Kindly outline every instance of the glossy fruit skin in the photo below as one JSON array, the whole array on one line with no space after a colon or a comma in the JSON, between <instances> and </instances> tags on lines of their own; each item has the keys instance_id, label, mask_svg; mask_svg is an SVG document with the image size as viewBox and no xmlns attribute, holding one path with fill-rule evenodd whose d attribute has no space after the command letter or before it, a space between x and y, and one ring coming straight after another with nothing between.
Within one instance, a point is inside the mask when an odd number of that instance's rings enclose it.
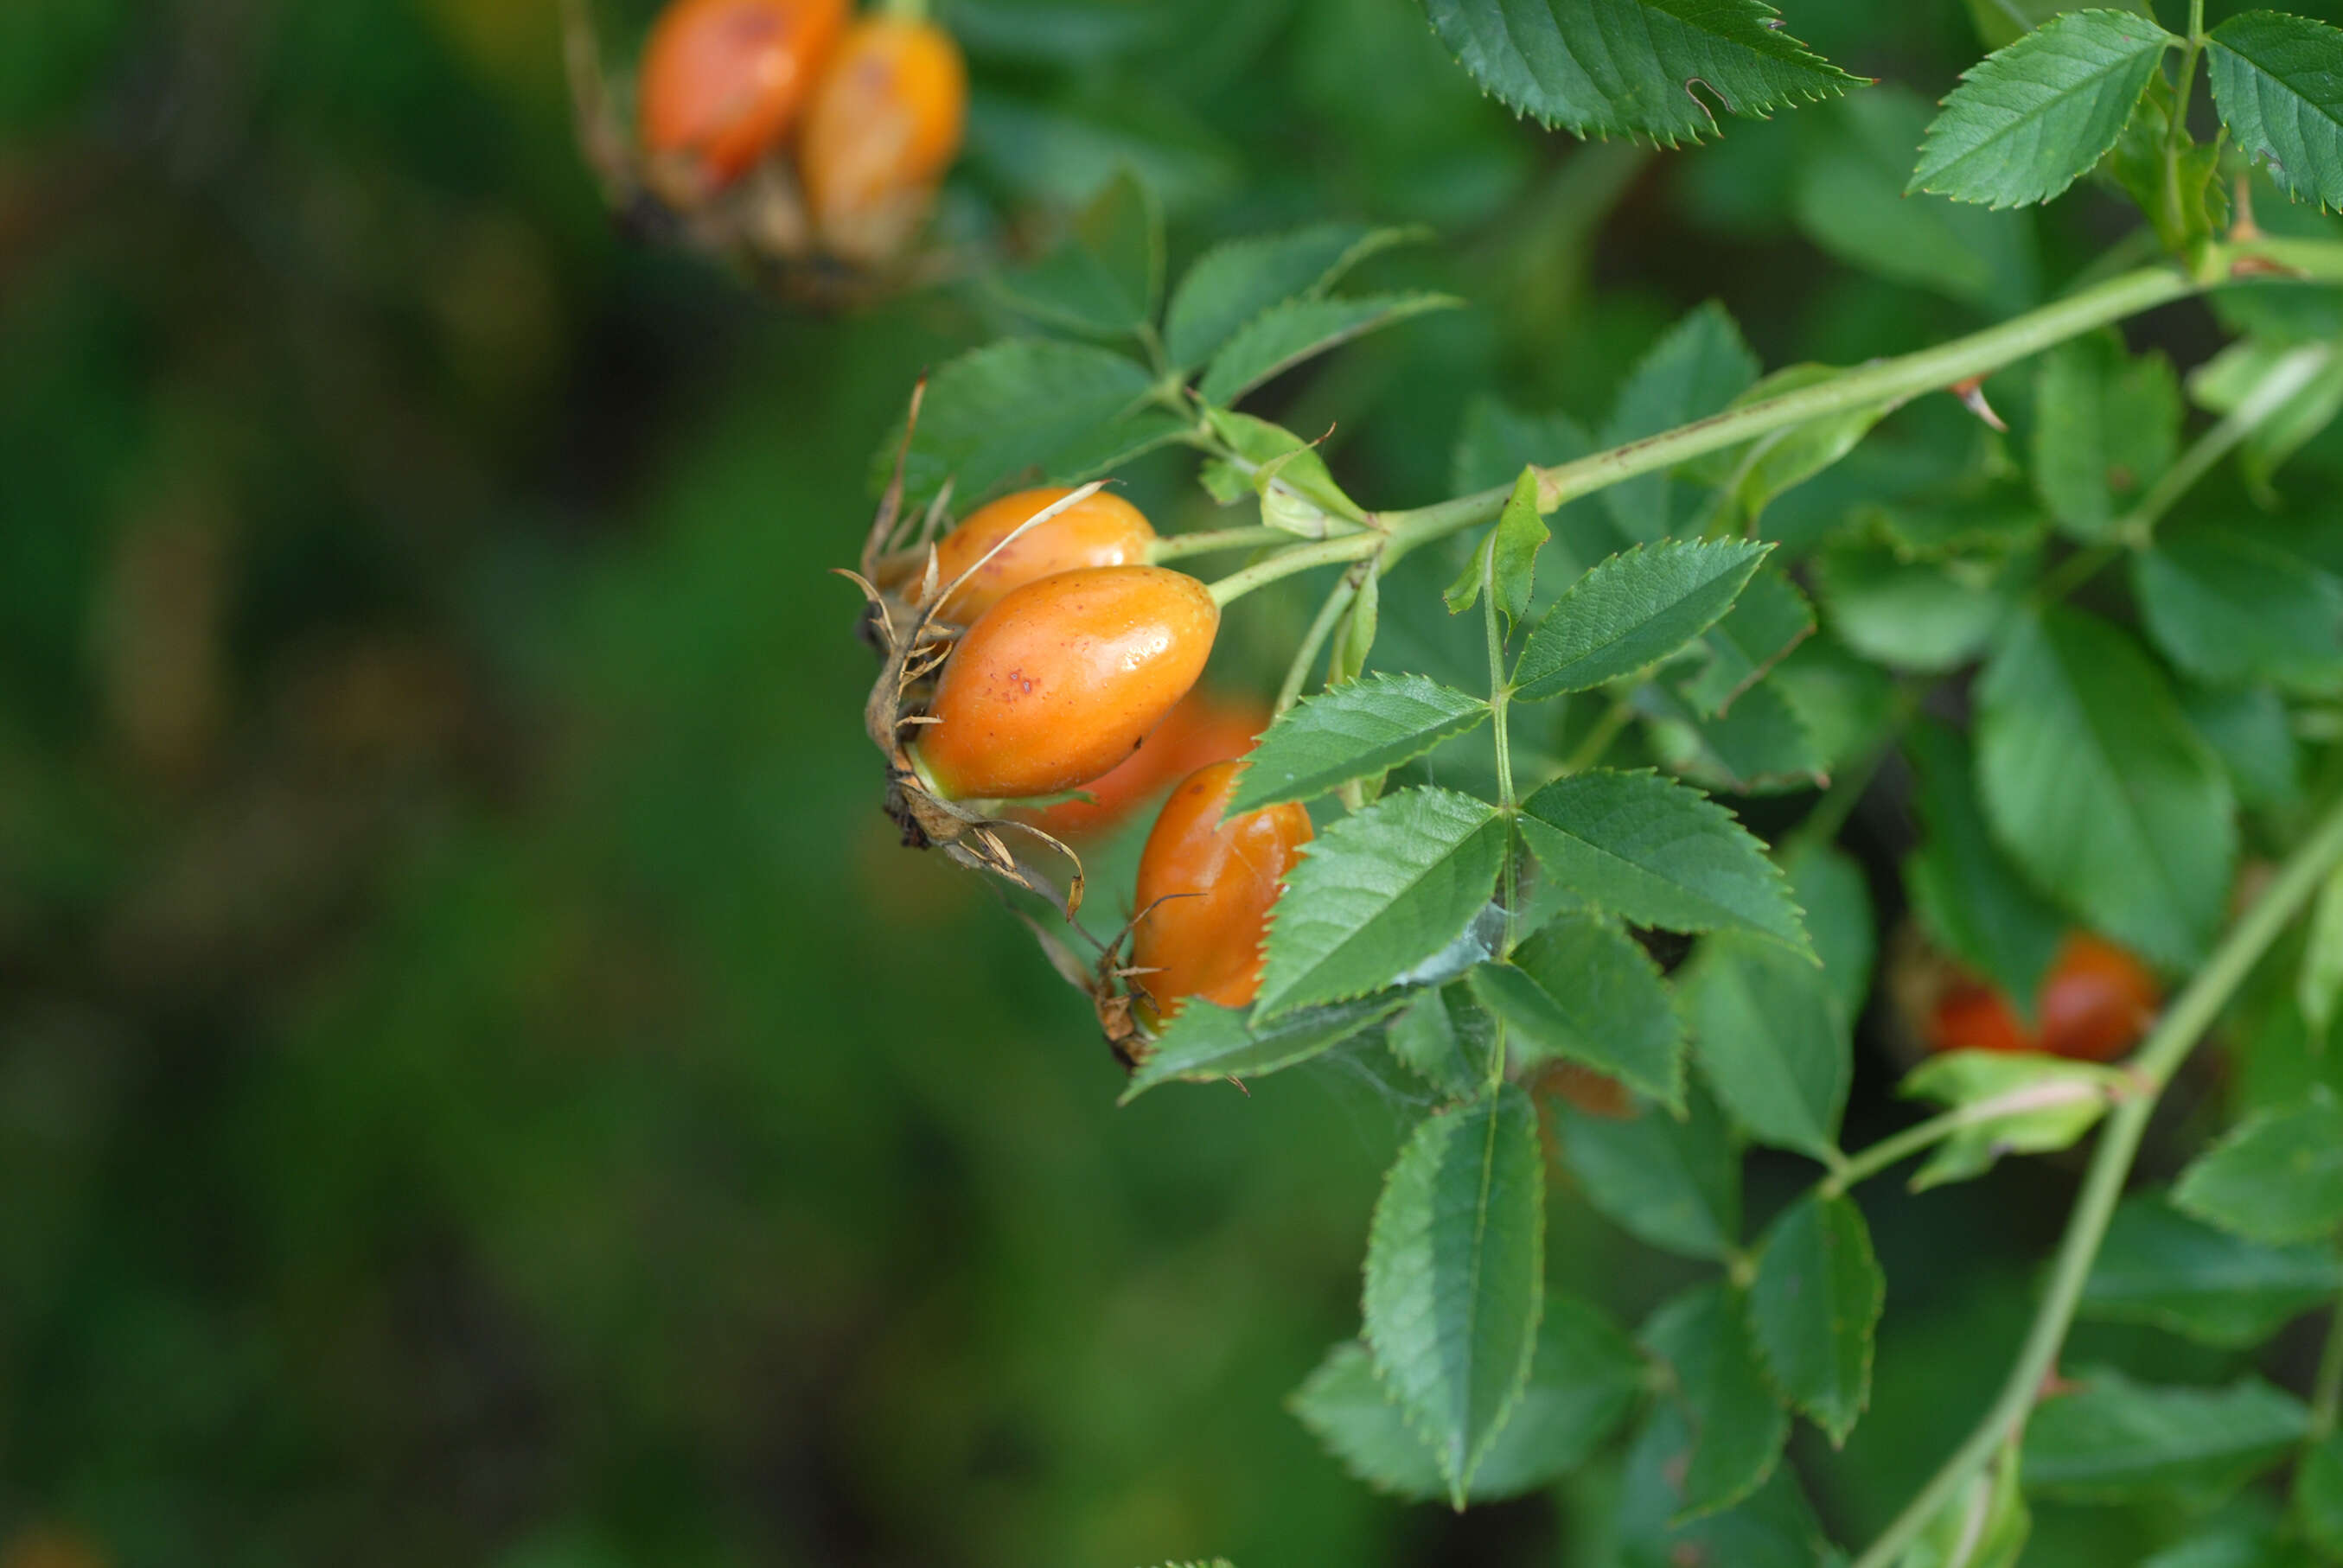
<instances>
[{"instance_id":1,"label":"glossy fruit skin","mask_svg":"<svg viewBox=\"0 0 2343 1568\"><path fill-rule=\"evenodd\" d=\"M1999 992L1971 980L1958 981L1937 1003L1929 1020L1929 1047L1935 1050L1967 1049L2008 1052L2042 1051L2076 1060L2108 1062L2124 1055L2145 1035L2161 1002L2161 988L2152 973L2127 951L2090 933L2077 931L2066 936L2037 994L2037 1027L2030 1031Z\"/></svg>"},{"instance_id":2,"label":"glossy fruit skin","mask_svg":"<svg viewBox=\"0 0 2343 1568\"><path fill-rule=\"evenodd\" d=\"M2152 973L2127 951L2090 933L2076 932L2066 937L2040 993L2038 1008L2040 1032L2045 1049L2069 1058L2104 1061L2124 1056L2147 1031L2161 1003L2161 989Z\"/></svg>"},{"instance_id":3,"label":"glossy fruit skin","mask_svg":"<svg viewBox=\"0 0 2343 1568\"><path fill-rule=\"evenodd\" d=\"M847 20L848 0L676 0L659 16L646 43L639 76L639 123L644 146L654 155L689 159L710 188L736 180L789 134L829 62Z\"/></svg>"},{"instance_id":4,"label":"glossy fruit skin","mask_svg":"<svg viewBox=\"0 0 2343 1568\"><path fill-rule=\"evenodd\" d=\"M924 217L937 185L960 151L966 122L967 85L963 57L950 36L930 23L874 16L850 28L812 99L799 149L799 169L815 229L826 251L848 260L868 263L885 260L902 246Z\"/></svg>"},{"instance_id":5,"label":"glossy fruit skin","mask_svg":"<svg viewBox=\"0 0 2343 1568\"><path fill-rule=\"evenodd\" d=\"M1208 658L1219 626L1219 608L1201 581L1182 573L1148 565L1085 568L1044 578L1012 589L966 629L944 667L913 752L936 792L949 799L1004 799L1050 794L1090 784L1128 759L1196 682Z\"/></svg>"},{"instance_id":6,"label":"glossy fruit skin","mask_svg":"<svg viewBox=\"0 0 2343 1568\"><path fill-rule=\"evenodd\" d=\"M1239 700L1222 698L1201 689L1190 692L1129 759L1082 788L1092 800L1068 800L1025 814L1025 819L1058 837L1077 839L1102 835L1129 819L1140 807L1201 767L1246 756L1272 719L1268 706L1255 699Z\"/></svg>"},{"instance_id":7,"label":"glossy fruit skin","mask_svg":"<svg viewBox=\"0 0 2343 1568\"><path fill-rule=\"evenodd\" d=\"M980 559L985 563L945 601L940 614L967 625L1013 588L1047 576L1084 568L1144 564L1147 547L1157 536L1145 516L1121 497L1101 490L1022 533L986 559L987 553L1031 517L1071 492L1063 487L1019 491L978 508L936 544L938 588L949 586Z\"/></svg>"},{"instance_id":8,"label":"glossy fruit skin","mask_svg":"<svg viewBox=\"0 0 2343 1568\"><path fill-rule=\"evenodd\" d=\"M1260 986L1267 916L1313 831L1306 809L1291 801L1222 819L1243 763L1232 760L1212 763L1187 776L1165 803L1143 849L1137 879L1131 967L1143 972L1134 978L1158 1019L1169 1020L1190 996L1236 1009L1252 1003Z\"/></svg>"}]
</instances>

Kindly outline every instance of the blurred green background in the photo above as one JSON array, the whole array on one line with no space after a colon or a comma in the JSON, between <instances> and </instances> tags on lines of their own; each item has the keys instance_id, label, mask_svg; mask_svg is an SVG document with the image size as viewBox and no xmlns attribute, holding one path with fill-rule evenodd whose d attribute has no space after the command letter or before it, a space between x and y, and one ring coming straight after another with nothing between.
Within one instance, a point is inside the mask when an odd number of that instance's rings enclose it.
<instances>
[{"instance_id":1,"label":"blurred green background","mask_svg":"<svg viewBox=\"0 0 2343 1568\"><path fill-rule=\"evenodd\" d=\"M1118 1073L1086 1015L975 879L896 846L859 714L872 667L842 581L870 514L869 458L920 371L1006 325L976 281L827 319L765 301L711 266L618 237L571 145L553 0L9 0L0 7L0 1564L1129 1564L1219 1552L1241 1563L1602 1563L1589 1508L1543 1497L1458 1518L1381 1502L1347 1480L1281 1407L1329 1342L1356 1332L1358 1261L1376 1179L1414 1107L1340 1064L1235 1091L1167 1091L1118 1111ZM1176 264L1213 238L1325 216L1432 224L1441 237L1378 267L1473 299L1273 387L1262 410L1322 430L1353 491L1385 505L1436 499L1471 392L1595 417L1634 355L1684 307L1721 296L1770 364L1896 352L2022 306L2127 225L2102 196L2006 220L2007 267L1948 296L1842 266L1862 241L1802 194L1844 106L1729 125L1723 144L1661 157L1545 135L1480 97L1404 0L964 0L940 9L970 49L979 95L946 231L1011 249L1126 164L1165 199ZM1891 1284L1875 1412L1844 1455L1801 1452L1824 1518L1845 1536L1880 1523L1984 1401L2072 1177L2040 1163L1952 1194L1869 1199ZM1959 1L1788 0L1793 29L1844 65L1933 99L1978 52ZM1549 1266L1631 1314L1682 1279L1563 1198ZM1264 594L1234 616L1222 683L1257 682L1283 660L1303 600ZM1165 528L1207 506L1179 460L1159 457L1126 477ZM1893 809L1855 826L1892 909ZM2035 1563L2072 1543L2123 1526L2051 1513ZM649 5L601 8L613 62L628 58ZM1893 1119L1868 1056L1851 1138ZM2186 355L2212 340L2193 307L2155 328ZM1756 1167L1759 1217L1798 1169Z\"/></svg>"}]
</instances>

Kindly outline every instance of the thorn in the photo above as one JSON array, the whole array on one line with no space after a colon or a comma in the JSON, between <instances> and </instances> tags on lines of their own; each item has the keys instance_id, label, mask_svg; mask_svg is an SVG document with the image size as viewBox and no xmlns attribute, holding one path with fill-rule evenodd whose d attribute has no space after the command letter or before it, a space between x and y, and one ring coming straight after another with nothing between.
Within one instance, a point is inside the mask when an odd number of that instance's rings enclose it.
<instances>
[{"instance_id":1,"label":"thorn","mask_svg":"<svg viewBox=\"0 0 2343 1568\"><path fill-rule=\"evenodd\" d=\"M1996 432L2006 434L2009 430L2006 423L1991 407L1982 390L1982 376L1969 377L1955 383L1946 389L1955 396L1975 415Z\"/></svg>"},{"instance_id":2,"label":"thorn","mask_svg":"<svg viewBox=\"0 0 2343 1568\"><path fill-rule=\"evenodd\" d=\"M1226 1075L1227 1081L1238 1089L1246 1098L1250 1099L1250 1091L1241 1079L1236 1075L1232 1073Z\"/></svg>"},{"instance_id":3,"label":"thorn","mask_svg":"<svg viewBox=\"0 0 2343 1568\"><path fill-rule=\"evenodd\" d=\"M2233 242L2247 242L2267 236L2256 223L2253 210L2250 175L2242 173L2236 180L2234 201L2235 216L2228 237Z\"/></svg>"},{"instance_id":4,"label":"thorn","mask_svg":"<svg viewBox=\"0 0 2343 1568\"><path fill-rule=\"evenodd\" d=\"M2255 256L2244 256L2234 258L2230 263L2229 275L2232 278L2257 276L2270 276L2292 279L2306 279L2310 276L2306 270L2282 264L2269 258Z\"/></svg>"}]
</instances>

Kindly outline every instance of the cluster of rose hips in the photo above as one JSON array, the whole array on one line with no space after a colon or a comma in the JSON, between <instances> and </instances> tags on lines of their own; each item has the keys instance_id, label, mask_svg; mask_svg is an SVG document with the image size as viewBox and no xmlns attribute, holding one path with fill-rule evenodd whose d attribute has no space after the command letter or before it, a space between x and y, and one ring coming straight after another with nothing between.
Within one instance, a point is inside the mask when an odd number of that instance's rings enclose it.
<instances>
[{"instance_id":1,"label":"cluster of rose hips","mask_svg":"<svg viewBox=\"0 0 2343 1568\"><path fill-rule=\"evenodd\" d=\"M2130 952L2089 932L2077 931L2066 935L2036 991L2034 1026L2028 1027L2006 994L1974 977L1956 971L1946 976L1926 1019L1925 1043L1930 1050L1979 1050L2004 1053L2038 1051L2082 1060L2112 1061L2127 1054L2152 1025L2163 996L2156 977Z\"/></svg>"},{"instance_id":2,"label":"cluster of rose hips","mask_svg":"<svg viewBox=\"0 0 2343 1568\"><path fill-rule=\"evenodd\" d=\"M1084 980L1113 1045L1130 1061L1144 1056L1149 1036L1193 996L1230 1008L1248 1006L1259 988L1266 919L1312 829L1306 809L1291 802L1229 817L1225 810L1262 715L1243 716L1193 691L1219 632L1220 605L1198 578L1147 562L1156 532L1137 508L1097 487L1023 490L980 508L932 541L892 549L899 492L890 492L857 576L871 604L870 625L888 658L866 716L870 736L890 759L890 809L912 844L933 846L1051 899L1070 918L1081 905L1080 860L1059 835L1094 830L1179 775L1141 852L1126 958L1120 939ZM1016 850L1020 839L1054 849L1074 871L1062 891ZM920 531L941 528L932 512Z\"/></svg>"},{"instance_id":3,"label":"cluster of rose hips","mask_svg":"<svg viewBox=\"0 0 2343 1568\"><path fill-rule=\"evenodd\" d=\"M824 266L849 274L884 267L904 257L925 224L943 176L958 155L966 124L967 87L963 57L949 34L910 12L854 15L849 0L673 0L656 20L641 56L637 86L636 145L631 146L609 106L583 0L569 0L572 74L585 147L620 210L637 211L647 199L703 246L786 266Z\"/></svg>"}]
</instances>

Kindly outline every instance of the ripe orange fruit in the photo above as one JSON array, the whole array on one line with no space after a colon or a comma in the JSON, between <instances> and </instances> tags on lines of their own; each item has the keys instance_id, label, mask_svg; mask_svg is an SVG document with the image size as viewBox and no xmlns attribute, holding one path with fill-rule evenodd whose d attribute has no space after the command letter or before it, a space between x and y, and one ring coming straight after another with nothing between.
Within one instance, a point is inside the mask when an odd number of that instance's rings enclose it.
<instances>
[{"instance_id":1,"label":"ripe orange fruit","mask_svg":"<svg viewBox=\"0 0 2343 1568\"><path fill-rule=\"evenodd\" d=\"M1189 775L1167 800L1144 846L1137 879L1137 924L1133 934L1132 968L1144 971L1134 978L1157 1018L1170 1020L1191 995L1227 1007L1249 1006L1260 987L1266 919L1312 829L1307 811L1299 803L1283 803L1222 819L1243 763L1232 760L1212 763Z\"/></svg>"},{"instance_id":2,"label":"ripe orange fruit","mask_svg":"<svg viewBox=\"0 0 2343 1568\"><path fill-rule=\"evenodd\" d=\"M845 23L849 0L678 0L660 15L647 41L639 77L639 126L645 147L654 156L689 161L710 189L735 180L787 136L835 46Z\"/></svg>"},{"instance_id":3,"label":"ripe orange fruit","mask_svg":"<svg viewBox=\"0 0 2343 1568\"><path fill-rule=\"evenodd\" d=\"M946 662L912 752L938 793L947 799L1008 799L1050 794L1088 784L1127 759L1193 685L1208 659L1219 624L1219 608L1202 583L1184 574L1151 565L1084 568L1043 578L1010 591L969 627Z\"/></svg>"},{"instance_id":4,"label":"ripe orange fruit","mask_svg":"<svg viewBox=\"0 0 2343 1568\"><path fill-rule=\"evenodd\" d=\"M2161 1003L2161 989L2155 977L2131 953L2088 932L2074 932L2066 939L2040 993L2038 1008L2040 1034L2045 1049L2061 1056L2100 1061L2112 1060L2127 1053L2147 1031Z\"/></svg>"},{"instance_id":5,"label":"ripe orange fruit","mask_svg":"<svg viewBox=\"0 0 2343 1568\"><path fill-rule=\"evenodd\" d=\"M1122 498L1101 490L1026 531L986 559L986 554L1034 515L1071 493L1068 487L1045 487L1017 492L978 508L935 545L939 588L948 587L980 559L985 562L943 605L940 614L966 625L1011 589L1041 578L1080 568L1144 564L1146 548L1157 535L1144 515Z\"/></svg>"},{"instance_id":6,"label":"ripe orange fruit","mask_svg":"<svg viewBox=\"0 0 2343 1568\"><path fill-rule=\"evenodd\" d=\"M1056 837L1071 838L1102 835L1130 817L1138 807L1179 779L1209 764L1247 755L1272 718L1265 703L1223 699L1200 689L1192 690L1126 761L1082 788L1094 799L1068 800L1029 813L1027 819Z\"/></svg>"},{"instance_id":7,"label":"ripe orange fruit","mask_svg":"<svg viewBox=\"0 0 2343 1568\"><path fill-rule=\"evenodd\" d=\"M928 23L873 16L850 29L813 97L799 149L799 168L816 232L826 250L847 260L867 263L885 260L900 251L925 217L936 187L960 150L967 117L966 66L950 35Z\"/></svg>"},{"instance_id":8,"label":"ripe orange fruit","mask_svg":"<svg viewBox=\"0 0 2343 1568\"><path fill-rule=\"evenodd\" d=\"M2029 1031L2002 993L1973 980L1957 980L1937 1001L1928 1020L1928 1046L1933 1051L1966 1049L2008 1052L2042 1051L2076 1060L2108 1061L2125 1055L2146 1033L2161 1001L2161 989L2152 973L2127 951L2090 933L2078 931L2066 935L2037 992L2037 1026Z\"/></svg>"}]
</instances>

